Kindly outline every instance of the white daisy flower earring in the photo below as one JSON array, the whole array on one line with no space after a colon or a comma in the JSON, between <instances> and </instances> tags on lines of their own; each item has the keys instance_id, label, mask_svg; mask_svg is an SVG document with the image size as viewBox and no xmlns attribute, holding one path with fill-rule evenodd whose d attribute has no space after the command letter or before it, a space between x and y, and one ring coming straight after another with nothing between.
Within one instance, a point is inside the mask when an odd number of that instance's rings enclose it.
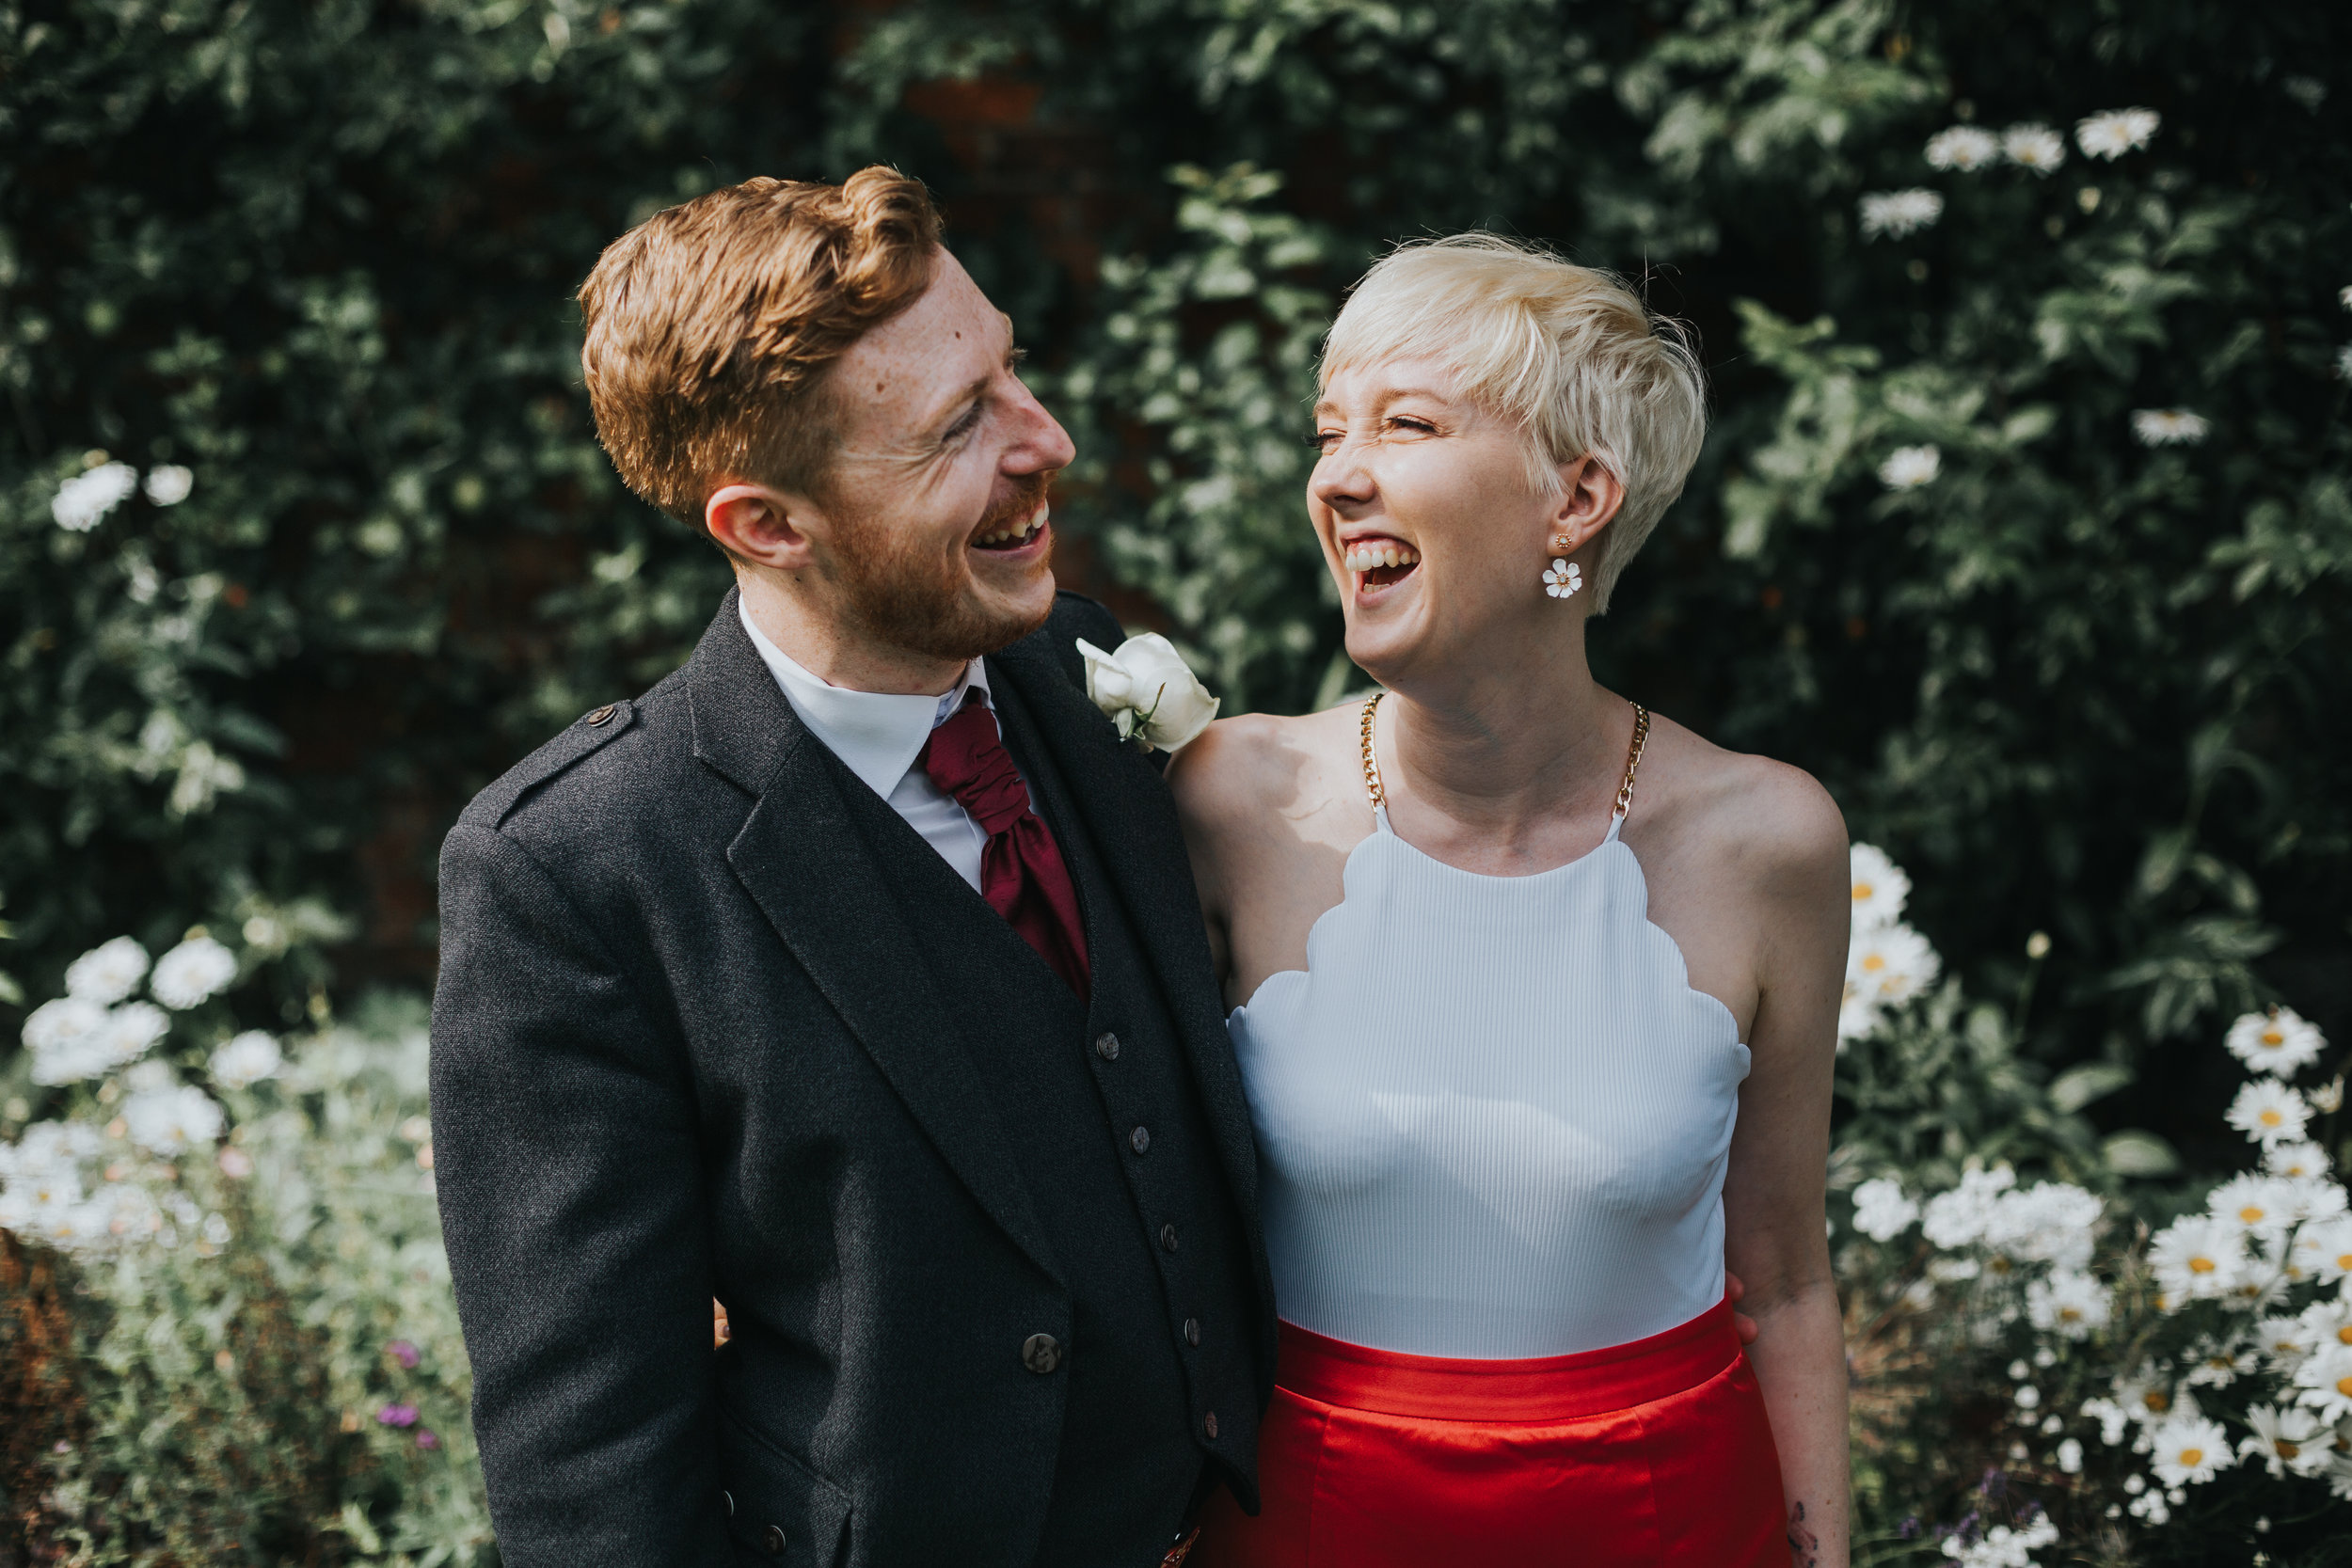
<instances>
[{"instance_id":1,"label":"white daisy flower earring","mask_svg":"<svg viewBox=\"0 0 2352 1568\"><path fill-rule=\"evenodd\" d=\"M1564 531L1553 534L1549 542L1555 556L1550 564L1541 575L1547 595L1556 599L1564 599L1574 595L1582 587L1582 574L1580 566L1565 560L1565 555L1575 547L1577 542L1574 534Z\"/></svg>"}]
</instances>

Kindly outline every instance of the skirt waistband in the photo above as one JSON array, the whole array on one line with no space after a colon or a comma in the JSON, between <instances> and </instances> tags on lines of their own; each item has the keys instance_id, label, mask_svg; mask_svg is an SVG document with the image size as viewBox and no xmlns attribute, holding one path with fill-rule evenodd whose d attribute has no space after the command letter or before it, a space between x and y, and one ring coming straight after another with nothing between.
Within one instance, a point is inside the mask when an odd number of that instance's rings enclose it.
<instances>
[{"instance_id":1,"label":"skirt waistband","mask_svg":"<svg viewBox=\"0 0 2352 1568\"><path fill-rule=\"evenodd\" d=\"M1279 1386L1295 1394L1322 1403L1379 1414L1430 1419L1533 1425L1581 1418L1643 1405L1692 1388L1729 1367L1741 1354L1727 1299L1683 1324L1640 1340L1567 1355L1522 1359L1454 1359L1396 1353L1334 1339L1284 1322L1279 1324Z\"/></svg>"}]
</instances>

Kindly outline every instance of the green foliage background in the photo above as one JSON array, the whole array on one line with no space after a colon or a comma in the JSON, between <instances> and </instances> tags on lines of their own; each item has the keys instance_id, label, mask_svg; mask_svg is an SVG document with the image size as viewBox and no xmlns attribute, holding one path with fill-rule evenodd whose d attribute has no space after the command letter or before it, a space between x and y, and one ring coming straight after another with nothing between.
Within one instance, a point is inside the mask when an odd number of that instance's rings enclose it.
<instances>
[{"instance_id":1,"label":"green foliage background","mask_svg":"<svg viewBox=\"0 0 2352 1568\"><path fill-rule=\"evenodd\" d=\"M2229 1012L2278 997L2352 1036L2352 671L2344 630L2352 545L2352 12L2327 0L1896 4L1894 0L1045 0L856 6L538 0L0 0L0 865L9 994L48 997L72 956L123 929L160 950L195 921L242 946L244 1022L323 1024L363 984L430 979L432 852L466 796L587 705L643 689L685 656L726 580L718 556L621 490L589 431L569 293L606 241L660 206L753 173L834 178L878 159L918 172L946 199L956 250L1015 319L1083 456L1066 489L1073 578L1185 641L1235 707L1300 708L1357 685L1301 513L1303 406L1317 337L1352 277L1394 240L1479 224L1541 238L1628 276L1702 330L1717 389L1708 452L1595 639L1603 676L1720 741L1806 766L1917 880L1912 913L1975 995L2001 999L1999 1104L2064 1068L2110 1064L2092 1118L2168 1133L2198 1166L2226 1067L2205 1042ZM1946 125L2052 124L2130 103L2166 117L2149 150L2056 170L1931 171L1921 145ZM86 535L52 522L58 483L105 459L191 467L194 493L169 509L134 497ZM1951 1162L2003 1129L1896 1077L1911 1157ZM1858 197L1915 185L1945 195L1942 221L1903 240L1861 236ZM2178 405L2212 420L2201 445L2150 450L2131 438L2131 410ZM1 1006L0 1136L41 1113ZM1937 482L1898 495L1874 477L1890 450L1938 446Z\"/></svg>"}]
</instances>

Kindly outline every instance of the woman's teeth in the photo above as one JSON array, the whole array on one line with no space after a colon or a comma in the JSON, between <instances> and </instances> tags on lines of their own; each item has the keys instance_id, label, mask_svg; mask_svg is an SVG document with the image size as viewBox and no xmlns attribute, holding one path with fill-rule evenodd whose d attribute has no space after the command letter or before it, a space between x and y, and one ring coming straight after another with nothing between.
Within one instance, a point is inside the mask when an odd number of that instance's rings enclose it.
<instances>
[{"instance_id":1,"label":"woman's teeth","mask_svg":"<svg viewBox=\"0 0 2352 1568\"><path fill-rule=\"evenodd\" d=\"M1017 524L977 535L973 542L982 547L1017 547L1027 543L1048 521L1048 509L1041 504L1034 513Z\"/></svg>"},{"instance_id":2,"label":"woman's teeth","mask_svg":"<svg viewBox=\"0 0 2352 1568\"><path fill-rule=\"evenodd\" d=\"M1343 557L1343 563L1349 571L1363 573L1385 567L1392 568L1418 564L1421 559L1418 551L1409 546L1392 542L1351 547Z\"/></svg>"}]
</instances>

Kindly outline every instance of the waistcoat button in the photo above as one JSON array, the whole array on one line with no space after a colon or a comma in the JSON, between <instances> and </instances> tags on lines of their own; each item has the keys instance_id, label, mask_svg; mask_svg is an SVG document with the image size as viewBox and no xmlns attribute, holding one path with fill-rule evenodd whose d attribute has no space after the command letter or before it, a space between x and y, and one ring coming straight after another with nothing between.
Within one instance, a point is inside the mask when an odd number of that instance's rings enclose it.
<instances>
[{"instance_id":1,"label":"waistcoat button","mask_svg":"<svg viewBox=\"0 0 2352 1568\"><path fill-rule=\"evenodd\" d=\"M787 1545L787 1539L784 1529L771 1524L765 1531L762 1538L762 1546L768 1556L776 1557L783 1555Z\"/></svg>"},{"instance_id":2,"label":"waistcoat button","mask_svg":"<svg viewBox=\"0 0 2352 1568\"><path fill-rule=\"evenodd\" d=\"M1188 1345L1198 1347L1200 1342L1200 1327L1198 1318L1187 1318L1184 1322L1183 1327L1184 1336Z\"/></svg>"},{"instance_id":3,"label":"waistcoat button","mask_svg":"<svg viewBox=\"0 0 2352 1568\"><path fill-rule=\"evenodd\" d=\"M1097 1056L1105 1061L1114 1061L1119 1057L1121 1043L1114 1033L1105 1032L1095 1038L1093 1047Z\"/></svg>"},{"instance_id":4,"label":"waistcoat button","mask_svg":"<svg viewBox=\"0 0 2352 1568\"><path fill-rule=\"evenodd\" d=\"M1166 1224L1160 1228L1159 1241L1163 1249L1171 1254L1177 1251L1179 1243L1177 1229L1172 1224Z\"/></svg>"},{"instance_id":5,"label":"waistcoat button","mask_svg":"<svg viewBox=\"0 0 2352 1568\"><path fill-rule=\"evenodd\" d=\"M1132 1148L1136 1154L1141 1155L1147 1152L1151 1142L1151 1135L1145 1127L1138 1125L1131 1132L1129 1141Z\"/></svg>"},{"instance_id":6,"label":"waistcoat button","mask_svg":"<svg viewBox=\"0 0 2352 1568\"><path fill-rule=\"evenodd\" d=\"M1024 1365L1034 1373L1041 1375L1052 1373L1058 1366L1061 1356L1061 1347L1054 1337L1041 1333L1030 1336L1023 1344L1021 1353Z\"/></svg>"}]
</instances>

